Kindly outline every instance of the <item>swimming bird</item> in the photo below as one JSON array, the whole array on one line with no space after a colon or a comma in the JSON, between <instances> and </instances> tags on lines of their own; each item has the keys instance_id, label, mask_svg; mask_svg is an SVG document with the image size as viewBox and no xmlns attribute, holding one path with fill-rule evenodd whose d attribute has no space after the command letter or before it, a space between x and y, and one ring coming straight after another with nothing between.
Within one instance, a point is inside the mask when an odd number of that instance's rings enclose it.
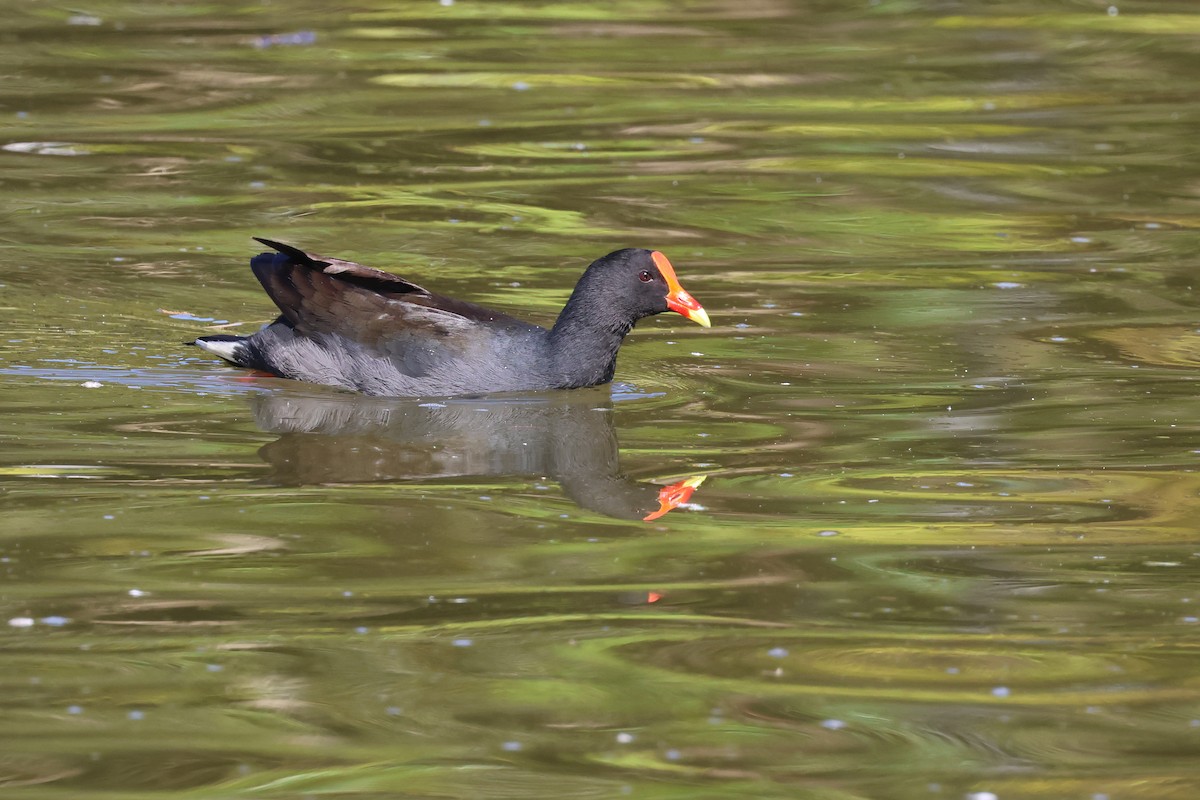
<instances>
[{"instance_id":1,"label":"swimming bird","mask_svg":"<svg viewBox=\"0 0 1200 800\"><path fill-rule=\"evenodd\" d=\"M619 346L639 319L670 310L709 328L708 313L680 284L671 263L661 252L631 248L611 252L588 265L553 326L548 329L466 301L435 294L397 275L343 260L318 256L287 244L254 237L273 250L251 258L251 269L282 314L276 320L250 336L216 335L198 337L194 344L236 365L287 378L338 387L372 395L397 397L438 396L589 387L613 380Z\"/></svg>"}]
</instances>

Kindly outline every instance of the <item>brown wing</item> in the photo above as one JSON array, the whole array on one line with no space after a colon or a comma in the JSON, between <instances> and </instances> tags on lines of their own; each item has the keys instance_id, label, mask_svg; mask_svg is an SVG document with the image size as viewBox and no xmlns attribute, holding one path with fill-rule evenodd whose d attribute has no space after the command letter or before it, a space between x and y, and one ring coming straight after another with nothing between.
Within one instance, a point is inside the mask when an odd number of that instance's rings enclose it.
<instances>
[{"instance_id":1,"label":"brown wing","mask_svg":"<svg viewBox=\"0 0 1200 800\"><path fill-rule=\"evenodd\" d=\"M335 333L368 346L393 351L408 344L441 340L443 346L451 344L446 339L470 334L489 327L531 329L536 327L508 315L471 303L434 294L396 275L351 262L312 255L290 245L255 237L259 241L279 252L259 254L251 260L252 270L283 315L299 332L308 335Z\"/></svg>"}]
</instances>

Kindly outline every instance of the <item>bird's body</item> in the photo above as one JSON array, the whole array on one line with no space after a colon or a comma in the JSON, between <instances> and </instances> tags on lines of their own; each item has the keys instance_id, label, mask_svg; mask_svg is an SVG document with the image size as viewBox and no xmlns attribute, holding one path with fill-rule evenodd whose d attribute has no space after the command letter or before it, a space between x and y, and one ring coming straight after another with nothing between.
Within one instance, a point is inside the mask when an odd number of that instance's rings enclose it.
<instances>
[{"instance_id":1,"label":"bird's body","mask_svg":"<svg viewBox=\"0 0 1200 800\"><path fill-rule=\"evenodd\" d=\"M251 259L252 270L282 313L277 320L249 337L218 335L198 338L195 344L237 365L285 377L381 396L433 396L588 387L612 380L621 342L639 318L673 309L706 326L709 319L698 303L679 285L669 261L657 251L630 249L613 252L588 266L554 326L548 329L472 303L438 295L395 275L350 262L310 255L290 245L259 239L279 252L261 254Z\"/></svg>"}]
</instances>

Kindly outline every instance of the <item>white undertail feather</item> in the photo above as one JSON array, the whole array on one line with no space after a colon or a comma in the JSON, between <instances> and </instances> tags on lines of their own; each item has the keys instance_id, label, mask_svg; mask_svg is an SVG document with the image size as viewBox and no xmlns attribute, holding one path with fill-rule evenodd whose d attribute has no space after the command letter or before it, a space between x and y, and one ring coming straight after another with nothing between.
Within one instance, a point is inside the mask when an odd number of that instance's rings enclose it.
<instances>
[{"instance_id":1,"label":"white undertail feather","mask_svg":"<svg viewBox=\"0 0 1200 800\"><path fill-rule=\"evenodd\" d=\"M238 356L239 351L245 351L241 341L235 340L231 341L227 340L208 340L196 339L195 344L201 348L222 358L236 365L241 365L242 361Z\"/></svg>"}]
</instances>

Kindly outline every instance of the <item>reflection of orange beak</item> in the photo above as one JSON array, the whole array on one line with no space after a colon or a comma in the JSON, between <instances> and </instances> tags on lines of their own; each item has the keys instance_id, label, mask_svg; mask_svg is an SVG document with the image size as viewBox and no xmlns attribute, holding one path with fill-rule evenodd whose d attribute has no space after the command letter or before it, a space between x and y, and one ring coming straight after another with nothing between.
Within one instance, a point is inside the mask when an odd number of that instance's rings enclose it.
<instances>
[{"instance_id":1,"label":"reflection of orange beak","mask_svg":"<svg viewBox=\"0 0 1200 800\"><path fill-rule=\"evenodd\" d=\"M651 254L652 259L667 283L669 291L665 298L667 302L668 309L676 312L704 327L710 327L711 323L707 314L703 308L680 284L669 260L661 252L655 251Z\"/></svg>"},{"instance_id":2,"label":"reflection of orange beak","mask_svg":"<svg viewBox=\"0 0 1200 800\"><path fill-rule=\"evenodd\" d=\"M672 510L689 501L696 489L703 483L707 476L702 475L692 477L665 487L658 494L659 508L642 519L646 521L653 521L663 516Z\"/></svg>"}]
</instances>

